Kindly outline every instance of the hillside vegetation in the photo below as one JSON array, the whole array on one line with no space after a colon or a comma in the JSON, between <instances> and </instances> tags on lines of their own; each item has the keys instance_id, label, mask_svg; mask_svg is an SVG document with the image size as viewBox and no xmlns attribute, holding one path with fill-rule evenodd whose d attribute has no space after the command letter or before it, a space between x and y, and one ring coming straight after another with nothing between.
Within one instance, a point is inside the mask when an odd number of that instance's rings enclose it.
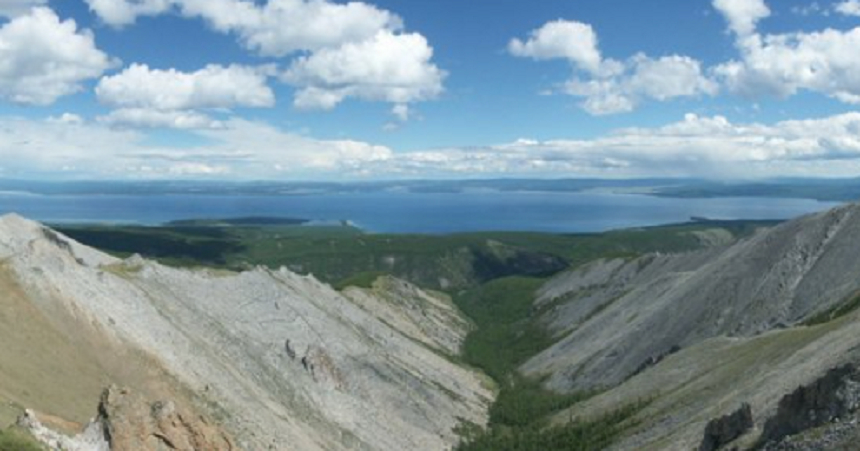
<instances>
[{"instance_id":1,"label":"hillside vegetation","mask_svg":"<svg viewBox=\"0 0 860 451\"><path fill-rule=\"evenodd\" d=\"M279 225L239 225L221 220L216 222L189 220L161 227L86 225L59 225L56 229L75 240L122 257L137 253L170 265L203 265L239 270L261 265L276 268L283 266L302 274L313 274L322 281L343 286L342 281L356 277L367 279L369 275L391 274L427 288L453 290L471 288L494 279L509 276L547 277L560 271L599 258L615 256L631 257L654 251L675 252L693 249L706 245L702 233L717 230L728 232L728 238L747 236L758 228L775 225L774 221L712 221L670 226L624 230L595 234L554 234L519 232L492 232L443 235L389 234L369 234L351 226Z\"/></svg>"}]
</instances>

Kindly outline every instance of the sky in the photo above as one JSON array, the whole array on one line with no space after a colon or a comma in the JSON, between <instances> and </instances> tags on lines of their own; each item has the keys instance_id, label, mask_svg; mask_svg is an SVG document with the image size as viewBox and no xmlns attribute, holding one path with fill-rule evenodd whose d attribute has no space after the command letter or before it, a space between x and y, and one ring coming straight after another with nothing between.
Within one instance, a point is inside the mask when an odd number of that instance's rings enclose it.
<instances>
[{"instance_id":1,"label":"sky","mask_svg":"<svg viewBox=\"0 0 860 451\"><path fill-rule=\"evenodd\" d=\"M367 180L411 178L562 177L698 177L739 180L779 177L860 177L860 0L807 1L793 0L539 0L386 0L359 2L317 0L0 0L0 179L68 179Z\"/></svg>"}]
</instances>

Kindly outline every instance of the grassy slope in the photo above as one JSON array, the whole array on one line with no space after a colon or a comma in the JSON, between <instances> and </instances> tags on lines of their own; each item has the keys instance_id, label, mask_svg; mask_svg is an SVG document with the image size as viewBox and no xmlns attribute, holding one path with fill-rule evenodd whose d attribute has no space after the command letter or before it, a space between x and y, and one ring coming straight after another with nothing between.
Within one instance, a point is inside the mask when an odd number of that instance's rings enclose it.
<instances>
[{"instance_id":1,"label":"grassy slope","mask_svg":"<svg viewBox=\"0 0 860 451\"><path fill-rule=\"evenodd\" d=\"M45 449L40 445L30 436L26 433L15 428L11 428L7 430L0 430L0 451L41 451Z\"/></svg>"},{"instance_id":2,"label":"grassy slope","mask_svg":"<svg viewBox=\"0 0 860 451\"><path fill-rule=\"evenodd\" d=\"M12 402L81 423L85 422L93 415L97 401L102 389L109 383L96 356L77 346L60 333L27 298L13 281L7 270L0 266L0 356L0 398ZM6 422L14 413L15 408L6 408Z\"/></svg>"}]
</instances>

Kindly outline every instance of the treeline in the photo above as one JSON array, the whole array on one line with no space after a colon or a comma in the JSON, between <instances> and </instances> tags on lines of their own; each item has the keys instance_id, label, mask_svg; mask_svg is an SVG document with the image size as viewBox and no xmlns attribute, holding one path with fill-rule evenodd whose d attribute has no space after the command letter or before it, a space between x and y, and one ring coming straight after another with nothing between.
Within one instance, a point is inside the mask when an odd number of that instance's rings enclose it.
<instances>
[{"instance_id":1,"label":"treeline","mask_svg":"<svg viewBox=\"0 0 860 451\"><path fill-rule=\"evenodd\" d=\"M545 421L536 421L528 425L512 427L497 424L493 425L489 431L467 439L455 451L592 451L604 449L611 445L625 429L631 426L630 421L633 416L644 407L645 403L637 403L591 421L574 421L562 425L548 426Z\"/></svg>"}]
</instances>

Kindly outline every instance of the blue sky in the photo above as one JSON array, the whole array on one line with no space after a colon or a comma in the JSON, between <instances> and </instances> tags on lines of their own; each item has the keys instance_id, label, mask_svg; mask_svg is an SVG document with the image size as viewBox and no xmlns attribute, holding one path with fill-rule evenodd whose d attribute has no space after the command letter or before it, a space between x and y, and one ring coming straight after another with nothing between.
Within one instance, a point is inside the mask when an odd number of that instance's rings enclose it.
<instances>
[{"instance_id":1,"label":"blue sky","mask_svg":"<svg viewBox=\"0 0 860 451\"><path fill-rule=\"evenodd\" d=\"M637 1L391 0L348 4L327 0L0 0L0 165L0 178L98 178L350 179L525 176L584 177L699 176L728 179L785 176L860 176L860 1L690 0Z\"/></svg>"}]
</instances>

